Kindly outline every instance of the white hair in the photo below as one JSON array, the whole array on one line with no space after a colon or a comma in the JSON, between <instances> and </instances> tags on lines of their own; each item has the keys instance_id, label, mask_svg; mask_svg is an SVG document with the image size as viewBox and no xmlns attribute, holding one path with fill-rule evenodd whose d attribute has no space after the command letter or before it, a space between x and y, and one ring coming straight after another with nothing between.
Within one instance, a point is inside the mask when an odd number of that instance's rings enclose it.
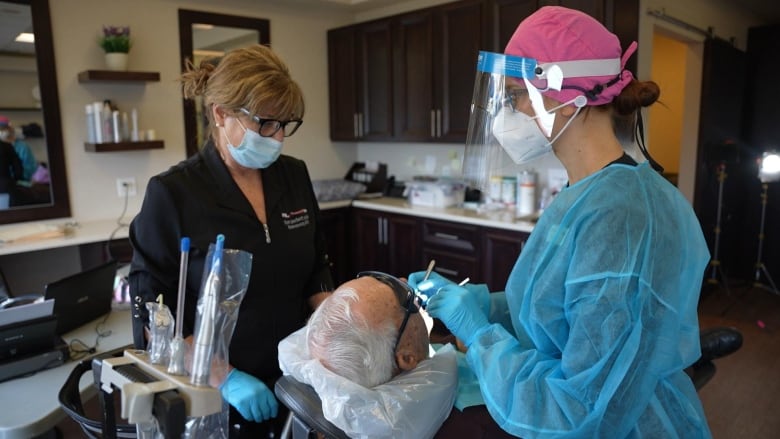
<instances>
[{"instance_id":1,"label":"white hair","mask_svg":"<svg viewBox=\"0 0 780 439\"><path fill-rule=\"evenodd\" d=\"M351 307L360 299L357 293L353 288L346 287L335 291L331 296L321 303L311 316L307 325L306 338L310 354L321 362L324 367L341 376L367 388L371 388L384 383L391 379L396 368L394 348L398 330L392 320L388 319L378 327L370 327L365 318L355 313Z\"/></svg>"}]
</instances>

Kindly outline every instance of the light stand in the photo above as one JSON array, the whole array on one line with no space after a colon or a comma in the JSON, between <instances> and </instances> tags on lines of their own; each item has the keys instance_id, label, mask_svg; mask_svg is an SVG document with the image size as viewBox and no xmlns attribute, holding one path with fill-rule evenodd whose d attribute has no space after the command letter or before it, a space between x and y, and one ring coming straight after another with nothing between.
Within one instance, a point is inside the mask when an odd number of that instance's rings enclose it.
<instances>
[{"instance_id":1,"label":"light stand","mask_svg":"<svg viewBox=\"0 0 780 439\"><path fill-rule=\"evenodd\" d=\"M760 287L765 288L775 294L780 295L775 283L762 260L764 233L766 210L768 199L768 183L780 180L780 157L776 152L769 153L765 152L760 162L759 173L759 178L762 183L761 203L762 205L758 238L757 260L755 266L754 287ZM770 285L761 284L760 279L762 272Z\"/></svg>"},{"instance_id":2,"label":"light stand","mask_svg":"<svg viewBox=\"0 0 780 439\"><path fill-rule=\"evenodd\" d=\"M717 175L719 184L718 188L717 211L715 231L715 236L713 248L713 255L709 265L711 269L710 276L707 280L707 284L716 285L721 283L729 296L730 290L726 278L723 273L723 269L719 257L720 238L724 183L727 176L726 171L726 165L722 162L718 167L718 171Z\"/></svg>"}]
</instances>

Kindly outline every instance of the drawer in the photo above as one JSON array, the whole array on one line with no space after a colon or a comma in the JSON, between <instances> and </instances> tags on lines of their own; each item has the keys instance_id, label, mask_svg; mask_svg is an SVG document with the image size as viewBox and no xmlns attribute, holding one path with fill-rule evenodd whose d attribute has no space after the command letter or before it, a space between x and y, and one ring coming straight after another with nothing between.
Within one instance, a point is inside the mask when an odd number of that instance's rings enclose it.
<instances>
[{"instance_id":1,"label":"drawer","mask_svg":"<svg viewBox=\"0 0 780 439\"><path fill-rule=\"evenodd\" d=\"M434 271L443 276L455 282L460 282L468 277L472 283L476 283L480 281L481 277L479 264L476 257L461 256L445 250L439 250L428 248L423 249L423 259L427 261L433 259L436 261Z\"/></svg>"},{"instance_id":2,"label":"drawer","mask_svg":"<svg viewBox=\"0 0 780 439\"><path fill-rule=\"evenodd\" d=\"M425 220L423 223L423 241L424 245L428 246L432 245L457 250L465 254L476 254L479 250L479 228L476 226L431 220Z\"/></svg>"}]
</instances>

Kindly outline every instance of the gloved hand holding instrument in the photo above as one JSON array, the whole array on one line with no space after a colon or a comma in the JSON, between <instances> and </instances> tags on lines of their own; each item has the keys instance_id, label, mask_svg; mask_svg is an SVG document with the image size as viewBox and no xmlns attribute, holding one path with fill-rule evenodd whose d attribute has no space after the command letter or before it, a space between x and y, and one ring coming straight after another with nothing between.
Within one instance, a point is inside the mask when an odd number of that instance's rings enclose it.
<instances>
[{"instance_id":1,"label":"gloved hand holding instrument","mask_svg":"<svg viewBox=\"0 0 780 439\"><path fill-rule=\"evenodd\" d=\"M474 284L461 282L461 285L457 284L434 271L430 272L425 271L413 272L408 276L407 283L421 299L423 304L423 308L427 310L427 305L431 298L437 294L442 289L447 286L459 286L472 292L477 298L480 307L485 315L489 315L491 303L489 290L485 284Z\"/></svg>"},{"instance_id":2,"label":"gloved hand holding instrument","mask_svg":"<svg viewBox=\"0 0 780 439\"><path fill-rule=\"evenodd\" d=\"M480 293L484 289L471 289L451 283L441 287L428 301L426 310L432 317L440 319L454 335L464 343L467 348L471 345L477 332L490 324L484 306L489 307L490 303L489 293L485 291L484 297Z\"/></svg>"}]
</instances>

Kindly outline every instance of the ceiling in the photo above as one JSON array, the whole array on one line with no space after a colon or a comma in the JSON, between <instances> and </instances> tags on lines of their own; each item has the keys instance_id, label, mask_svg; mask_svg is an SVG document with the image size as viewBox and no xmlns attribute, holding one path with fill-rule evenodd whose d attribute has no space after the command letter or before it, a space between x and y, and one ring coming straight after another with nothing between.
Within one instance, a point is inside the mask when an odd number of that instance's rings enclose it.
<instances>
[{"instance_id":1,"label":"ceiling","mask_svg":"<svg viewBox=\"0 0 780 439\"><path fill-rule=\"evenodd\" d=\"M20 4L4 2L0 1L0 53L7 52L15 53L34 54L34 45L29 43L20 43L15 41L16 36L22 32L32 32L31 15L29 6Z\"/></svg>"}]
</instances>

